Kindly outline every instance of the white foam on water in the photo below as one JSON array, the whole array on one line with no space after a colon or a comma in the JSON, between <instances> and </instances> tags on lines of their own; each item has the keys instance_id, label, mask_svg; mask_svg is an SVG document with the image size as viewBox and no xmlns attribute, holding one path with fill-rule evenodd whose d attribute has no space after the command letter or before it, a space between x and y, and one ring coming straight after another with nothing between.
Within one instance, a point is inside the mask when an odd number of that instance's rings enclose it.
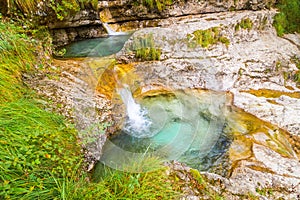
<instances>
[{"instance_id":1,"label":"white foam on water","mask_svg":"<svg viewBox=\"0 0 300 200\"><path fill-rule=\"evenodd\" d=\"M123 32L117 32L112 29L107 23L102 23L103 26L106 31L107 31L108 35L114 36L119 35L126 35L129 33Z\"/></svg>"},{"instance_id":2,"label":"white foam on water","mask_svg":"<svg viewBox=\"0 0 300 200\"><path fill-rule=\"evenodd\" d=\"M149 137L153 136L151 132L150 131L151 121L148 119L147 114L147 110L142 108L139 104L136 103L134 99L130 90L126 86L118 90L119 95L120 94L122 100L126 107L127 117L124 128L124 131L132 136L140 138Z\"/></svg>"}]
</instances>

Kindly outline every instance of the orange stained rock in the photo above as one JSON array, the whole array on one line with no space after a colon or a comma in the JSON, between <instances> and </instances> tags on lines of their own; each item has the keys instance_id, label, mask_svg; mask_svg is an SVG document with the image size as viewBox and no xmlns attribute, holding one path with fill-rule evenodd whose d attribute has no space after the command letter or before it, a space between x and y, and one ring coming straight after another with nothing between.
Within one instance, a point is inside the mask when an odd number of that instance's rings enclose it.
<instances>
[{"instance_id":1,"label":"orange stained rock","mask_svg":"<svg viewBox=\"0 0 300 200\"><path fill-rule=\"evenodd\" d=\"M283 95L288 96L292 98L300 98L300 92L287 92L275 90L265 89L259 89L257 90L252 89L248 90L243 90L240 92L244 92L249 93L258 97L273 98L277 98Z\"/></svg>"},{"instance_id":2,"label":"orange stained rock","mask_svg":"<svg viewBox=\"0 0 300 200\"><path fill-rule=\"evenodd\" d=\"M123 86L125 85L132 86L137 78L133 71L135 65L131 64L120 64L118 65L110 66L107 68L105 70L99 78L98 83L96 89L98 92L104 95L109 99L111 100L117 88L125 87Z\"/></svg>"}]
</instances>

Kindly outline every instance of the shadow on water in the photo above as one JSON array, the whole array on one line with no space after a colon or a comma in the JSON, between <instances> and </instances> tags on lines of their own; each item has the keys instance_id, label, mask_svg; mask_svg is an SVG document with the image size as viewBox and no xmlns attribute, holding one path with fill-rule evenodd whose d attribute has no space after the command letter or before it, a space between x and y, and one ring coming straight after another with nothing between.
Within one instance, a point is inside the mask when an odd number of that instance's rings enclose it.
<instances>
[{"instance_id":1,"label":"shadow on water","mask_svg":"<svg viewBox=\"0 0 300 200\"><path fill-rule=\"evenodd\" d=\"M56 55L59 58L66 58L87 57L102 57L111 55L116 53L120 51L123 47L125 43L129 38L132 34L129 34L125 35L118 35L105 37L101 38L89 39L76 42L70 44L65 46L58 49L57 52L60 52L60 54L64 54L62 56Z\"/></svg>"}]
</instances>

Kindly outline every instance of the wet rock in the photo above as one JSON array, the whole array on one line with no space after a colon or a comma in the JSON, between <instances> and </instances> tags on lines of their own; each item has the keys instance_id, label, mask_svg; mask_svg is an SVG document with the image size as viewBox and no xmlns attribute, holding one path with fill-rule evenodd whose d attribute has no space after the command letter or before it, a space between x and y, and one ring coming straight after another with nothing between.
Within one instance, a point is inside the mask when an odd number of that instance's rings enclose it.
<instances>
[{"instance_id":1,"label":"wet rock","mask_svg":"<svg viewBox=\"0 0 300 200\"><path fill-rule=\"evenodd\" d=\"M67 17L61 21L56 21L49 24L49 27L52 31L54 45L61 46L67 44L75 40L98 37L101 35L105 35L105 32L100 28L102 23L99 18L101 18L103 22L107 22L117 31L123 31L136 30L140 28L158 26L162 20L168 18L172 21L174 18L188 15L194 15L198 14L223 12L233 10L243 10L247 9L258 10L274 5L275 1L273 0L262 0L258 1L244 0L237 1L233 0L227 1L221 1L213 0L209 1L187 0L176 0L160 9L156 7L151 8L147 5L144 5L141 1L134 3L133 1L125 0L118 0L114 1L98 1L98 8L93 8L81 10L73 15ZM67 40L61 41L62 39L57 36L64 31L76 36L73 40ZM101 30L100 32L88 35L82 35L76 34L85 30L95 30L96 26ZM177 21L181 19L174 19Z\"/></svg>"},{"instance_id":2,"label":"wet rock","mask_svg":"<svg viewBox=\"0 0 300 200\"><path fill-rule=\"evenodd\" d=\"M291 73L296 70L295 66L292 64L291 59L296 56L300 57L300 52L297 46L287 40L278 37L271 25L272 21L273 11L261 11L253 12L246 11L242 12L222 13L195 17L194 19L186 18L170 24L165 28L153 28L143 29L134 33L119 55L124 61L124 56L128 61L134 59L131 55L135 53L131 49L132 43L139 38L153 35L156 47L161 49L161 61L136 63L136 71L143 79L145 84L159 84L173 88L203 88L221 91L231 91L235 95L234 104L263 119L272 122L289 131L293 134L298 134L299 118L295 117L299 111L299 99L283 96L276 98L269 98L257 97L241 91L252 89L258 89L262 88L290 92L295 92L300 91L295 82L286 79L284 74ZM220 34L230 39L230 43L228 47L221 43L205 48L199 46L189 47L190 44L187 35L199 29L207 29L213 27L218 27L221 29ZM240 23L242 19L250 19L253 23L252 29L248 30L235 30L236 24ZM270 102L270 100L274 100L276 104ZM278 63L287 63L281 64L278 68Z\"/></svg>"},{"instance_id":3,"label":"wet rock","mask_svg":"<svg viewBox=\"0 0 300 200\"><path fill-rule=\"evenodd\" d=\"M297 45L298 35L287 36L291 39L279 38L271 25L274 11L259 11L255 12L246 11L242 12L223 13L183 18L179 21L161 21L165 27L143 29L134 33L123 49L118 55L121 61L134 62L135 73L142 79L141 85L155 85L172 89L201 88L219 91L230 91L234 94L233 104L262 119L267 121L266 124L257 126L260 122L241 116L228 121L229 127L241 134L236 136L229 151L229 156L232 162L230 173L226 176L222 176L212 173L202 173L207 179L211 188L229 199L237 199L241 196L247 198L251 195L264 199L297 199L300 190L298 137L299 133L300 123L298 116L300 103L298 95L291 95L300 91L296 83L284 75L295 72L296 68L292 60L296 57L300 58L300 52ZM204 48L199 45L190 46L190 40L187 36L200 29L204 30L213 27L219 27L221 35L230 39L229 46L220 43ZM133 43L140 38L147 38L150 34L154 39L156 48L161 49L160 61L152 61L142 62L134 57ZM249 90L267 89L276 92L280 96L261 96L250 93ZM237 30L236 26L244 19L250 19L253 24L251 29L243 29ZM182 168L175 166L174 169L180 172L179 178L188 181L182 173ZM244 121L241 126L235 124L240 120ZM249 128L257 131L249 133ZM229 110L228 116L233 115ZM270 122L279 127L268 124ZM194 192L192 196L198 196ZM279 131L284 134L278 135Z\"/></svg>"}]
</instances>

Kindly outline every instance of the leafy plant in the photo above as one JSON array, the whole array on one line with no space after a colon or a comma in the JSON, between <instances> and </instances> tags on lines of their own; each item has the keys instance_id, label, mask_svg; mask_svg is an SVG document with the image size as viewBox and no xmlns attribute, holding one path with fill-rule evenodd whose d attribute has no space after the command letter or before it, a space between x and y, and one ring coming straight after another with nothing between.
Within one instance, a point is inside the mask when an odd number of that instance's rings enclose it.
<instances>
[{"instance_id":1,"label":"leafy plant","mask_svg":"<svg viewBox=\"0 0 300 200\"><path fill-rule=\"evenodd\" d=\"M278 36L282 36L283 34L288 33L300 32L300 1L298 0L279 0L276 6L279 9L280 13L276 14L274 18L274 22L273 25L275 28L277 32Z\"/></svg>"},{"instance_id":2,"label":"leafy plant","mask_svg":"<svg viewBox=\"0 0 300 200\"><path fill-rule=\"evenodd\" d=\"M57 19L62 20L70 14L70 13L79 11L80 10L80 6L76 0L61 0L61 2L59 2L56 0L50 0L50 2L49 6L52 8L56 15Z\"/></svg>"},{"instance_id":3,"label":"leafy plant","mask_svg":"<svg viewBox=\"0 0 300 200\"><path fill-rule=\"evenodd\" d=\"M7 11L3 14L12 15L18 17L22 16L26 18L36 18L36 23L39 23L39 20L43 17L39 16L43 13L47 13L48 18L52 18L54 13L56 19L62 20L66 17L73 13L85 8L86 7L91 7L97 11L98 1L96 0L10 0L3 4L3 5L7 7L2 9Z\"/></svg>"}]
</instances>

